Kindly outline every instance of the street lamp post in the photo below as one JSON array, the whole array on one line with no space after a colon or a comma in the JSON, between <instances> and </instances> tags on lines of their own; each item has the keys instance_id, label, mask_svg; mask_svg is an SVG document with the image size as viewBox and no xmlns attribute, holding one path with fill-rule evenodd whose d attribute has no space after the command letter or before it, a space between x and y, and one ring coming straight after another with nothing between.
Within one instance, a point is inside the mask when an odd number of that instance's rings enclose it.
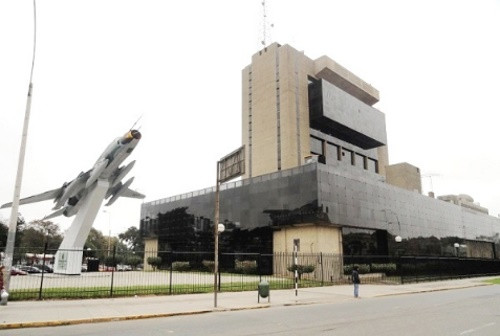
<instances>
[{"instance_id":1,"label":"street lamp post","mask_svg":"<svg viewBox=\"0 0 500 336\"><path fill-rule=\"evenodd\" d=\"M219 223L220 193L220 184L240 176L244 174L245 170L245 163L244 159L245 155L244 146L243 146L222 158L221 160L217 161L216 188L215 194L214 229L214 307L217 307L217 293L218 287L217 285L218 281L217 274L218 276L219 261L218 257L219 251L219 235L224 229L224 225Z\"/></svg>"},{"instance_id":2,"label":"street lamp post","mask_svg":"<svg viewBox=\"0 0 500 336\"><path fill-rule=\"evenodd\" d=\"M396 213L391 210L387 210L389 211L394 215L397 221L398 227L398 234L399 235L395 236L395 241L396 243L400 243L402 242L401 231L401 224L398 216L397 213ZM386 221L389 224L393 222L388 221L387 216L387 212L386 208L381 210L385 213Z\"/></svg>"},{"instance_id":3,"label":"street lamp post","mask_svg":"<svg viewBox=\"0 0 500 336\"><path fill-rule=\"evenodd\" d=\"M108 210L104 210L102 211L108 215L108 243L107 254L109 258L111 246L111 212Z\"/></svg>"},{"instance_id":4,"label":"street lamp post","mask_svg":"<svg viewBox=\"0 0 500 336\"><path fill-rule=\"evenodd\" d=\"M37 27L36 0L33 0L33 47L31 68L26 103L21 142L18 160L18 164L12 204L7 235L4 262L4 273L3 277L4 281L3 302L7 305L8 295L10 288L11 271L13 262L14 251L18 217L19 215L18 210L20 203L20 195L23 176L26 147L28 134L29 122L31 110L31 105L33 90L33 76L35 60Z\"/></svg>"},{"instance_id":5,"label":"street lamp post","mask_svg":"<svg viewBox=\"0 0 500 336\"><path fill-rule=\"evenodd\" d=\"M217 177L216 182L215 205L214 228L214 307L217 308L217 291L218 287L217 285L218 281L217 277L218 269L218 255L219 235L218 226L219 220L220 194L220 180L219 176L220 160L217 163Z\"/></svg>"}]
</instances>

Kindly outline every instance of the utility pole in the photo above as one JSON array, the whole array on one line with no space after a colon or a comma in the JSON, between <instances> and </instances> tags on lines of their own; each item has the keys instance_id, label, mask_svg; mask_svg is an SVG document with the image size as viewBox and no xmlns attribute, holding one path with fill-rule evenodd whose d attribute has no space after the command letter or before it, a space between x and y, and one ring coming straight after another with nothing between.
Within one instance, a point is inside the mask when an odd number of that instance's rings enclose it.
<instances>
[{"instance_id":1,"label":"utility pole","mask_svg":"<svg viewBox=\"0 0 500 336\"><path fill-rule=\"evenodd\" d=\"M13 258L16 232L17 228L19 203L20 201L20 195L24 166L25 153L27 140L29 121L31 106L33 87L33 82L32 84L36 46L36 0L33 0L34 33L33 48L31 69L26 104L25 114L23 126L22 138L20 148L14 193L9 224L5 254L4 267L4 287L8 294L10 287L10 274L13 262Z\"/></svg>"},{"instance_id":2,"label":"utility pole","mask_svg":"<svg viewBox=\"0 0 500 336\"><path fill-rule=\"evenodd\" d=\"M240 176L244 174L245 170L245 147L243 146L225 156L217 162L216 186L215 199L214 224L214 307L217 308L218 275L219 265L219 234L225 230L224 225L219 223L220 193L220 184Z\"/></svg>"},{"instance_id":3,"label":"utility pole","mask_svg":"<svg viewBox=\"0 0 500 336\"><path fill-rule=\"evenodd\" d=\"M214 307L217 308L217 301L218 281L217 277L218 273L218 256L219 234L218 230L219 218L219 205L220 183L220 176L219 172L220 162L219 160L217 163L217 176L216 183L215 204L214 227Z\"/></svg>"},{"instance_id":4,"label":"utility pole","mask_svg":"<svg viewBox=\"0 0 500 336\"><path fill-rule=\"evenodd\" d=\"M111 244L111 212L108 210L104 209L103 212L104 214L105 212L108 216L108 244L107 251L108 249L107 255L110 256Z\"/></svg>"}]
</instances>

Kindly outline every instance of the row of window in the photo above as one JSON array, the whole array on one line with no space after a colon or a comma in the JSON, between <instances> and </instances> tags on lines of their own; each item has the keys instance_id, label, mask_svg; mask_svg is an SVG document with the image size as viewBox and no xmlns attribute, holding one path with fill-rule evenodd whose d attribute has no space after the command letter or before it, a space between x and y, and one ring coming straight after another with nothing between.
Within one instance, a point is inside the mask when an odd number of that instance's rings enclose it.
<instances>
[{"instance_id":1,"label":"row of window","mask_svg":"<svg viewBox=\"0 0 500 336\"><path fill-rule=\"evenodd\" d=\"M376 173L379 173L378 161L365 155L353 151L328 141L316 137L311 135L311 153L317 155L323 156L326 162L333 160L341 161L368 171Z\"/></svg>"}]
</instances>

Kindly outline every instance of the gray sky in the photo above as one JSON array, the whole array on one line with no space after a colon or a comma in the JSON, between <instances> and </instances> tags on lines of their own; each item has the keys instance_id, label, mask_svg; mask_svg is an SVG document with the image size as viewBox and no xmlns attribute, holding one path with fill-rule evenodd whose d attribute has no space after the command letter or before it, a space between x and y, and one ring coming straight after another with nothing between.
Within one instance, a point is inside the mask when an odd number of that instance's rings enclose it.
<instances>
[{"instance_id":1,"label":"gray sky","mask_svg":"<svg viewBox=\"0 0 500 336\"><path fill-rule=\"evenodd\" d=\"M33 99L23 182L21 195L25 197L58 187L89 168L112 140L126 132L139 117L143 138L128 161L136 159L137 163L128 176L136 176L132 188L147 195L149 201L214 185L217 160L241 145L241 71L262 46L262 8L260 0L193 0L173 1L149 0L39 0L37 4L38 30ZM432 188L437 195L467 193L496 216L500 213L500 161L496 138L500 109L500 1L421 0L417 1L329 0L267 0L268 22L275 26L267 31L267 41L290 45L314 59L326 54L379 90L381 101L374 106L386 114L390 163L408 162L419 167L423 173L432 175ZM1 0L0 6L0 156L2 160L0 179L0 203L12 201L31 60L33 17L31 0ZM133 225L138 226L141 201L121 198L106 213L100 212L94 226L106 235L110 227L114 235ZM20 211L29 222L51 212L52 202L21 206ZM63 216L53 219L65 230L72 222ZM424 193L431 191L431 178L423 178ZM0 210L0 217L8 219L11 210Z\"/></svg>"}]
</instances>

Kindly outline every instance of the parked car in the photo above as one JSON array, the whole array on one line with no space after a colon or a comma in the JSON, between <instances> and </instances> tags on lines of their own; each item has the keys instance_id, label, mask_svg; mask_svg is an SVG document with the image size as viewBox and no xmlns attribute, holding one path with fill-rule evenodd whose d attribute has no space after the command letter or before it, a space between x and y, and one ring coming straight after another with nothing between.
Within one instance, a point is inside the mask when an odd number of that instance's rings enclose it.
<instances>
[{"instance_id":1,"label":"parked car","mask_svg":"<svg viewBox=\"0 0 500 336\"><path fill-rule=\"evenodd\" d=\"M35 267L27 265L21 265L23 266L19 266L19 269L28 273L41 273L41 270Z\"/></svg>"},{"instance_id":2,"label":"parked car","mask_svg":"<svg viewBox=\"0 0 500 336\"><path fill-rule=\"evenodd\" d=\"M13 275L27 275L27 272L24 271L19 269L20 268L15 267L11 267L11 269L10 274Z\"/></svg>"},{"instance_id":3,"label":"parked car","mask_svg":"<svg viewBox=\"0 0 500 336\"><path fill-rule=\"evenodd\" d=\"M132 267L130 265L126 265L118 264L116 270L119 271L132 271Z\"/></svg>"},{"instance_id":4,"label":"parked car","mask_svg":"<svg viewBox=\"0 0 500 336\"><path fill-rule=\"evenodd\" d=\"M47 265L33 265L33 267L37 268L41 271L44 271L46 273L53 273L53 268L51 266Z\"/></svg>"}]
</instances>

